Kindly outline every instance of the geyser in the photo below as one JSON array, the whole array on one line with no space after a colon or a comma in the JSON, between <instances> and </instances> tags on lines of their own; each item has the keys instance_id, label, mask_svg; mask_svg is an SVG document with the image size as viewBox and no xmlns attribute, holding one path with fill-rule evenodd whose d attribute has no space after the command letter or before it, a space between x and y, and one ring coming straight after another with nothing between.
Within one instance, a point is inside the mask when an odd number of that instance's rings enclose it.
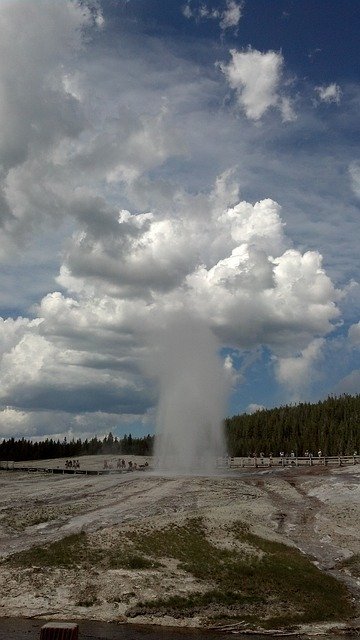
<instances>
[{"instance_id":1,"label":"geyser","mask_svg":"<svg viewBox=\"0 0 360 640\"><path fill-rule=\"evenodd\" d=\"M174 473L210 473L215 470L217 458L223 456L225 451L223 425L226 407L227 387L224 370L218 354L219 346L213 334L203 321L196 319L184 312L169 320L161 338L161 344L158 354L159 394L155 456L158 469Z\"/></svg>"}]
</instances>

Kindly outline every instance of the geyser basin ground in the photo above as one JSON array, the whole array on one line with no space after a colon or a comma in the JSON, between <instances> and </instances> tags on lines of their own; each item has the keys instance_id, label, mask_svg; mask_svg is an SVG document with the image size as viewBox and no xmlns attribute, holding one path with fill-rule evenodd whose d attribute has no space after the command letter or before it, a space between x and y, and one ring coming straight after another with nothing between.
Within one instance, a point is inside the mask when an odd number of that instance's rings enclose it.
<instances>
[{"instance_id":1,"label":"geyser basin ground","mask_svg":"<svg viewBox=\"0 0 360 640\"><path fill-rule=\"evenodd\" d=\"M5 560L0 569L0 613L4 616L41 616L54 618L111 620L191 626L204 626L243 621L250 626L269 624L278 626L327 618L332 624L353 614L343 587L346 582L358 599L360 507L359 470L354 467L343 469L275 470L217 477L159 477L144 473L96 477L1 473L1 528L0 551ZM326 575L320 574L296 548L316 558ZM331 582L334 576L344 582ZM321 606L314 609L312 601ZM247 576L243 565L246 558ZM23 551L27 554L10 555Z\"/></svg>"}]
</instances>

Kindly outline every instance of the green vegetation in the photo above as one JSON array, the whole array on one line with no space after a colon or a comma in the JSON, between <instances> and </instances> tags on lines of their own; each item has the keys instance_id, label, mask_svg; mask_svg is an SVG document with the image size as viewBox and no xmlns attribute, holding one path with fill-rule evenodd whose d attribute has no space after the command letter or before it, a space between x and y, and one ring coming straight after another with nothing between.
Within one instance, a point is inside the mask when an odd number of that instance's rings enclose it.
<instances>
[{"instance_id":1,"label":"green vegetation","mask_svg":"<svg viewBox=\"0 0 360 640\"><path fill-rule=\"evenodd\" d=\"M83 533L71 535L51 544L32 548L27 550L16 553L8 557L5 562L13 566L24 567L32 566L43 567L71 567L79 565L87 561L87 536Z\"/></svg>"},{"instance_id":2,"label":"green vegetation","mask_svg":"<svg viewBox=\"0 0 360 640\"><path fill-rule=\"evenodd\" d=\"M360 452L360 395L353 396L345 395L340 397L330 397L326 400L315 404L306 403L259 411L251 415L245 414L226 419L225 426L229 454L233 456L247 456L253 452L277 455L281 450L289 454L292 450L298 455L303 455L306 450L315 454L320 449L324 455L351 455L356 451Z\"/></svg>"},{"instance_id":3,"label":"green vegetation","mask_svg":"<svg viewBox=\"0 0 360 640\"><path fill-rule=\"evenodd\" d=\"M316 621L343 620L352 615L353 611L345 586L316 568L307 558L294 548L275 542L265 540L251 533L244 523L237 523L223 534L233 542L229 548L220 548L208 540L206 528L202 518L188 520L182 525L172 525L163 529L124 532L113 541L110 548L96 546L85 533L70 536L57 542L14 554L5 561L13 566L59 567L84 569L97 568L157 569L168 559L177 559L179 568L194 576L203 588L195 592L139 603L128 610L127 615L134 617L141 614L163 615L168 614L177 617L190 617L199 613L214 621L225 621L231 619L240 619L255 625L270 627ZM80 600L89 606L96 596L87 594Z\"/></svg>"},{"instance_id":4,"label":"green vegetation","mask_svg":"<svg viewBox=\"0 0 360 640\"><path fill-rule=\"evenodd\" d=\"M248 456L255 452L276 455L281 451L288 453L292 451L301 456L306 450L316 454L319 449L326 455L352 455L356 449L360 454L360 395L353 396L346 395L339 397L330 397L326 400L315 404L306 403L259 411L251 415L244 414L225 419L225 430L229 455L234 456ZM19 440L14 439L4 440L0 443L0 460L35 460L96 454L131 455L152 455L155 436L149 435L137 439L130 434L119 438L110 433L101 440L96 437L82 442L81 439L61 442L48 439L42 442L34 442L23 439Z\"/></svg>"},{"instance_id":5,"label":"green vegetation","mask_svg":"<svg viewBox=\"0 0 360 640\"><path fill-rule=\"evenodd\" d=\"M129 569L146 569L159 567L160 564L133 551L131 543L125 538L123 542L116 545L110 549L94 546L90 544L88 536L84 533L71 535L53 543L36 547L11 555L6 561L9 565L20 567L36 566L41 567L62 567L70 569L76 567L99 567L106 569L124 568Z\"/></svg>"},{"instance_id":6,"label":"green vegetation","mask_svg":"<svg viewBox=\"0 0 360 640\"><path fill-rule=\"evenodd\" d=\"M252 534L243 523L239 523L230 531L239 542L245 542L253 548L253 553L245 553L232 549L220 549L207 540L204 525L200 519L192 519L183 526L174 526L158 531L131 536L135 547L147 555L159 558L169 557L178 559L180 568L192 574L199 580L214 585L209 591L193 593L182 597L177 596L159 600L140 603L128 611L128 615L133 616L148 612L158 615L168 613L187 616L202 612L214 619L239 619L269 627L324 620L340 620L348 617L353 613L346 588L330 576L324 574L296 549L274 542L270 542Z\"/></svg>"},{"instance_id":7,"label":"green vegetation","mask_svg":"<svg viewBox=\"0 0 360 640\"><path fill-rule=\"evenodd\" d=\"M111 432L101 440L95 437L90 440L86 439L83 443L80 439L68 441L65 438L62 442L49 439L39 442L34 442L23 438L19 440L12 438L0 442L0 460L6 460L17 461L51 459L62 457L77 457L83 455L105 454L124 455L152 455L154 437L150 435L139 438L134 438L130 435L125 435L121 438L114 437Z\"/></svg>"}]
</instances>

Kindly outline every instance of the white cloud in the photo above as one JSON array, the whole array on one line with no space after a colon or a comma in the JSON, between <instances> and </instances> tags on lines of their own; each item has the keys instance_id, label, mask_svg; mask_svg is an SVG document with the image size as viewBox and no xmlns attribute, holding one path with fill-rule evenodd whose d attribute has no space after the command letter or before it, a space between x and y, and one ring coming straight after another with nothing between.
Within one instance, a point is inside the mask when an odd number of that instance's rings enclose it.
<instances>
[{"instance_id":1,"label":"white cloud","mask_svg":"<svg viewBox=\"0 0 360 640\"><path fill-rule=\"evenodd\" d=\"M243 3L239 3L234 0L227 0L226 8L221 15L220 26L222 30L237 27L240 21L242 14Z\"/></svg>"},{"instance_id":2,"label":"white cloud","mask_svg":"<svg viewBox=\"0 0 360 640\"><path fill-rule=\"evenodd\" d=\"M48 326L46 337L35 333L25 335L14 348L3 356L0 367L2 383L0 396L3 404L25 411L53 410L72 413L91 411L102 411L108 413L136 414L140 408L145 411L149 402L150 395L144 390L142 382L135 370L134 355L131 362L121 354L121 349L113 350L112 354L106 352L106 338L104 329L97 332L91 327L85 328L83 336L73 327L66 336L66 328L62 327L62 337L51 334ZM95 347L102 349L104 353L91 353Z\"/></svg>"},{"instance_id":3,"label":"white cloud","mask_svg":"<svg viewBox=\"0 0 360 640\"><path fill-rule=\"evenodd\" d=\"M147 305L160 316L168 309L183 305L193 308L200 317L206 318L225 343L244 346L268 343L277 348L287 344L305 346L314 333L326 333L332 330L332 322L338 315L336 304L338 295L321 266L321 256L315 252L302 253L288 247L289 242L284 234L279 205L269 199L252 205L243 201L232 207L220 209L222 177L216 183L215 190L209 195L206 222L200 214L188 216L191 198L185 199L175 217L164 218L148 214L137 216L124 211L121 215L117 235L95 239L84 230L79 236L75 237L59 282L84 296L118 298L114 305L117 313L127 305L130 315L132 307L142 323L144 314L148 316L144 326L146 331L150 318ZM63 319L57 310L55 315L64 323Z\"/></svg>"},{"instance_id":4,"label":"white cloud","mask_svg":"<svg viewBox=\"0 0 360 640\"><path fill-rule=\"evenodd\" d=\"M2 226L5 231L1 249L12 248L6 238L16 238L18 243L44 219L58 216L62 201L57 174L59 170L54 168L53 155L60 144L68 144L77 139L86 127L86 119L80 99L75 93L68 90L73 74L74 59L82 53L84 29L91 30L102 16L95 6L91 12L85 4L64 0L55 3L50 0L40 0L34 3L24 3L20 0L6 0L0 3L0 27L2 35L0 45L0 164L1 168L0 187L2 198Z\"/></svg>"},{"instance_id":5,"label":"white cloud","mask_svg":"<svg viewBox=\"0 0 360 640\"><path fill-rule=\"evenodd\" d=\"M352 371L341 380L336 386L335 390L334 390L336 394L345 394L358 395L360 392L360 368Z\"/></svg>"},{"instance_id":6,"label":"white cloud","mask_svg":"<svg viewBox=\"0 0 360 640\"><path fill-rule=\"evenodd\" d=\"M2 98L0 105L1 136L0 141L0 160L5 170L14 167L28 158L36 147L37 153L48 148L62 137L75 136L82 130L82 119L78 101L64 89L64 79L71 73L72 57L82 46L81 31L83 27L89 27L93 21L92 15L85 5L81 5L76 2L65 1L54 3L49 0L40 0L35 3L24 3L19 0L5 1L0 5L0 23L2 35L0 47L0 82Z\"/></svg>"},{"instance_id":7,"label":"white cloud","mask_svg":"<svg viewBox=\"0 0 360 640\"><path fill-rule=\"evenodd\" d=\"M292 102L290 98L283 95L280 99L279 106L282 116L282 120L285 122L292 122L296 120L297 119L297 115L293 107L293 106Z\"/></svg>"},{"instance_id":8,"label":"white cloud","mask_svg":"<svg viewBox=\"0 0 360 640\"><path fill-rule=\"evenodd\" d=\"M191 8L189 3L182 7L182 12L184 16L185 17L189 19L192 17L193 17L193 12Z\"/></svg>"},{"instance_id":9,"label":"white cloud","mask_svg":"<svg viewBox=\"0 0 360 640\"><path fill-rule=\"evenodd\" d=\"M360 322L357 323L352 325L351 325L348 332L348 336L349 344L352 346L356 347L360 346Z\"/></svg>"},{"instance_id":10,"label":"white cloud","mask_svg":"<svg viewBox=\"0 0 360 640\"><path fill-rule=\"evenodd\" d=\"M259 411L261 411L265 409L265 407L256 403L251 403L247 406L246 411L246 413L251 414L253 414Z\"/></svg>"},{"instance_id":11,"label":"white cloud","mask_svg":"<svg viewBox=\"0 0 360 640\"><path fill-rule=\"evenodd\" d=\"M95 437L102 438L111 431L115 433L119 423L119 413L114 414L97 411L91 413L71 414L55 410L45 411L23 411L9 407L0 408L0 438L17 438L21 437L32 438L39 441L48 438L61 441L66 437L68 441L81 435L82 439ZM132 432L135 436L139 431L139 424L146 428L147 416L122 414L120 422L127 432ZM140 435L142 430L140 426Z\"/></svg>"},{"instance_id":12,"label":"white cloud","mask_svg":"<svg viewBox=\"0 0 360 640\"><path fill-rule=\"evenodd\" d=\"M324 339L314 339L308 346L295 356L277 359L275 369L277 377L280 383L286 386L290 391L294 400L298 400L302 392L308 388L317 376L316 365L321 357L324 344Z\"/></svg>"},{"instance_id":13,"label":"white cloud","mask_svg":"<svg viewBox=\"0 0 360 640\"><path fill-rule=\"evenodd\" d=\"M355 213L342 202L348 184L338 189L342 166L350 166L348 156L338 165L336 152L322 164L322 150L309 154L305 140L323 126L313 109L309 131L309 114L301 114L291 135L273 118L267 127L252 126L272 108L278 110L287 122L295 118L291 100L284 92L284 60L280 53L251 50L232 53L232 62L221 67L249 121L236 119L224 106L226 84L213 65L219 49L197 56L204 44L194 41L188 49L174 40L170 49L161 37L148 38L122 25L115 37L101 17L85 3L45 0L34 3L13 0L0 3L1 39L0 169L0 251L4 267L1 284L2 315L25 316L0 321L0 395L4 409L0 428L21 433L91 433L111 430L119 418L126 425L149 419L157 399L157 384L147 370L154 339L175 313L185 312L215 334L220 344L241 353L257 353L265 344L274 356L293 365L293 380L317 361L309 346L331 332L339 317L339 293L322 264L321 252L335 275L334 260L340 260L346 274L355 263L356 246ZM188 18L217 20L223 31L238 27L242 4L230 1L219 10L201 4L198 14L190 3L184 6ZM246 365L237 373L229 355L223 364L229 381L238 386L247 374ZM350 164L354 193L358 191L358 164ZM343 218L339 232L338 219L340 203ZM351 240L355 251L344 256ZM342 246L336 242L344 231ZM320 183L327 197L317 190ZM348 336L356 338L355 327Z\"/></svg>"},{"instance_id":14,"label":"white cloud","mask_svg":"<svg viewBox=\"0 0 360 640\"><path fill-rule=\"evenodd\" d=\"M284 62L282 54L272 51L264 53L250 48L244 51L231 50L231 60L229 64L221 64L220 67L227 79L231 88L235 90L239 106L244 110L247 117L256 121L260 119L270 107L280 108L284 122L294 120L295 116L289 99L280 95L280 87Z\"/></svg>"},{"instance_id":15,"label":"white cloud","mask_svg":"<svg viewBox=\"0 0 360 640\"><path fill-rule=\"evenodd\" d=\"M224 360L224 367L225 377L231 387L235 389L238 384L244 381L243 374L235 368L234 363L230 354L228 354Z\"/></svg>"},{"instance_id":16,"label":"white cloud","mask_svg":"<svg viewBox=\"0 0 360 640\"><path fill-rule=\"evenodd\" d=\"M29 418L28 413L23 411L19 411L10 407L6 407L0 410L0 438L4 433L6 437L11 437L14 433L16 437L20 434L24 435L29 432Z\"/></svg>"},{"instance_id":17,"label":"white cloud","mask_svg":"<svg viewBox=\"0 0 360 640\"><path fill-rule=\"evenodd\" d=\"M16 319L8 318L4 319L0 317L0 354L1 356L11 350L23 337L26 333L33 330L37 331L38 327L42 320L31 320L19 317Z\"/></svg>"},{"instance_id":18,"label":"white cloud","mask_svg":"<svg viewBox=\"0 0 360 640\"><path fill-rule=\"evenodd\" d=\"M351 180L351 184L353 191L354 192L356 196L360 198L360 163L358 162L352 162L349 167L349 171Z\"/></svg>"},{"instance_id":19,"label":"white cloud","mask_svg":"<svg viewBox=\"0 0 360 640\"><path fill-rule=\"evenodd\" d=\"M243 2L238 2L235 0L226 0L226 8L222 11L218 9L211 9L204 3L197 8L192 8L190 1L182 7L182 14L188 19L194 18L197 21L208 19L219 21L219 25L222 31L237 27L242 16Z\"/></svg>"},{"instance_id":20,"label":"white cloud","mask_svg":"<svg viewBox=\"0 0 360 640\"><path fill-rule=\"evenodd\" d=\"M339 85L335 83L330 83L332 84L319 86L315 87L315 91L316 91L319 99L324 102L329 103L334 103L339 104L341 99L342 93L341 89Z\"/></svg>"},{"instance_id":21,"label":"white cloud","mask_svg":"<svg viewBox=\"0 0 360 640\"><path fill-rule=\"evenodd\" d=\"M196 8L192 8L190 0L189 0L187 4L182 7L182 12L184 16L189 19L192 18L198 21L206 19L218 19L221 15L219 10L215 9L211 9L204 3L200 5L200 6Z\"/></svg>"},{"instance_id":22,"label":"white cloud","mask_svg":"<svg viewBox=\"0 0 360 640\"><path fill-rule=\"evenodd\" d=\"M152 408L155 396L154 382L147 375L145 366L151 356L154 340L166 327L168 319L183 311L214 332L222 344L238 349L252 349L264 343L278 356L278 379L293 388L306 376L320 349L321 341L313 338L330 332L339 313L336 304L338 293L322 268L319 253L292 250L285 235L278 204L269 199L253 204L243 201L229 207L229 194L223 185L230 184L230 200L238 193L230 171L216 179L214 188L204 200L204 217L195 206L203 201L195 196L178 200L176 216L163 217L153 213L135 214L122 210L110 235L94 236L91 228L85 228L73 238L59 282L73 293L54 292L44 297L38 309L38 319L34 321L21 320L3 323L3 356L0 364L2 402L18 410L35 412L52 410L76 415L90 411L125 415L145 413ZM227 379L234 385L242 381L242 374L236 373L229 356L224 363ZM300 359L291 355L299 349L303 350Z\"/></svg>"}]
</instances>

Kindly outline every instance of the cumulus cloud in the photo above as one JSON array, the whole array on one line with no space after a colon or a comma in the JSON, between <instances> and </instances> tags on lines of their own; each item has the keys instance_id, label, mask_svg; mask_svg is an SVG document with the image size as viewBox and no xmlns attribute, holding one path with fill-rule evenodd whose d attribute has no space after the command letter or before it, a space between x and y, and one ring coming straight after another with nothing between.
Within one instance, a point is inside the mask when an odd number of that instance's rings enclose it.
<instances>
[{"instance_id":1,"label":"cumulus cloud","mask_svg":"<svg viewBox=\"0 0 360 640\"><path fill-rule=\"evenodd\" d=\"M91 70L82 68L92 34L104 28L104 21L98 4L64 0L55 4L50 0L28 3L3 1L0 8L0 25L3 35L0 45L0 85L2 97L0 107L0 225L2 229L0 256L10 260L19 247L27 246L30 239L44 232L45 225L60 229L64 235L70 235L64 224L85 227L88 238L114 234L114 226L117 230L119 213L112 200L104 196L104 184L108 191L116 191L121 183L124 191L141 176L159 166L169 157L184 153L183 144L167 114L166 100L161 98L156 108L147 114L125 104L119 109L118 98L108 91L106 99L102 95L100 111L97 94L93 92L94 79L90 74L99 72L95 64ZM108 273L111 265L103 265Z\"/></svg>"},{"instance_id":2,"label":"cumulus cloud","mask_svg":"<svg viewBox=\"0 0 360 640\"><path fill-rule=\"evenodd\" d=\"M55 341L37 334L26 334L12 350L3 356L0 368L2 378L1 397L3 404L30 411L53 410L74 413L88 410L130 414L146 409L146 403L149 399L144 392L141 384L136 385L136 376L129 366L125 377L126 364L115 356L93 355L87 349L79 350L69 340L65 351L56 345ZM116 374L120 367L121 373Z\"/></svg>"},{"instance_id":3,"label":"cumulus cloud","mask_svg":"<svg viewBox=\"0 0 360 640\"><path fill-rule=\"evenodd\" d=\"M12 350L12 349L24 336L29 331L37 330L41 321L40 319L30 320L26 318L18 317L17 319L9 318L4 319L0 317L0 352L1 356L6 353Z\"/></svg>"},{"instance_id":4,"label":"cumulus cloud","mask_svg":"<svg viewBox=\"0 0 360 640\"><path fill-rule=\"evenodd\" d=\"M324 343L324 339L314 339L308 346L295 356L282 358L278 358L276 362L276 374L279 382L289 388L294 400L299 400L299 394L309 387L317 374L314 365L318 362L321 357L321 353Z\"/></svg>"},{"instance_id":5,"label":"cumulus cloud","mask_svg":"<svg viewBox=\"0 0 360 640\"><path fill-rule=\"evenodd\" d=\"M0 25L3 35L0 45L0 193L1 255L6 266L22 256L29 238L35 239L38 255L56 265L56 280L38 289L29 306L27 297L18 318L6 318L11 292L1 299L4 318L0 320L0 434L101 434L121 423L132 426L152 420L160 386L151 372L154 342L166 329L171 318L184 314L229 352L257 354L263 344L272 352L279 382L288 385L287 369L294 389L318 361L316 343L331 332L339 316L339 293L323 267L321 253L293 244L284 224L290 213L271 197L260 176L248 184L253 160L248 160L247 148L256 156L256 143L243 141L255 127L243 120L244 136L231 141L236 124L219 106L224 88L212 63L205 70L152 40L140 54L131 38L118 38L112 50L110 30L95 52L90 45L94 32L100 38L107 26L96 3L44 0L34 3L4 0L0 5ZM271 108L279 110L287 122L295 117L290 99L283 92L284 59L280 53L251 50L232 53L232 62L220 66L248 119L257 122ZM197 13L190 2L183 9L188 18L217 20L222 31L238 27L243 3L228 0L219 11L202 4ZM246 365L239 370L229 354L221 364L221 372L234 388L246 377ZM39 280L29 267L28 286L35 290ZM240 183L249 188L247 200L240 194ZM356 185L357 165L352 165L351 175ZM239 160L241 168L231 168Z\"/></svg>"},{"instance_id":6,"label":"cumulus cloud","mask_svg":"<svg viewBox=\"0 0 360 640\"><path fill-rule=\"evenodd\" d=\"M0 409L0 437L7 438L31 437L40 440L51 438L58 440L78 438L79 434L83 439L96 436L102 438L111 431L115 433L119 423L119 414L106 413L101 411L85 412L79 414L52 410L30 411L24 411L8 406ZM139 430L140 424L140 433L149 426L151 431L151 425L147 415L130 415L122 414L121 423L127 430L135 435Z\"/></svg>"},{"instance_id":7,"label":"cumulus cloud","mask_svg":"<svg viewBox=\"0 0 360 640\"><path fill-rule=\"evenodd\" d=\"M330 83L332 84L319 86L315 87L315 90L320 101L328 103L334 103L339 104L341 99L342 93L341 89L339 85L335 83Z\"/></svg>"},{"instance_id":8,"label":"cumulus cloud","mask_svg":"<svg viewBox=\"0 0 360 640\"><path fill-rule=\"evenodd\" d=\"M74 71L74 57L80 54L83 44L83 32L97 25L101 16L95 6L90 10L85 3L65 1L54 3L48 0L24 4L21 0L5 1L0 4L0 27L2 35L0 46L0 88L1 92L0 113L0 190L2 201L0 221L4 234L19 240L45 217L58 217L61 200L61 191L54 176L53 154L60 144L68 144L79 137L86 127L86 119L79 96L69 89ZM6 251L6 241L1 246Z\"/></svg>"},{"instance_id":9,"label":"cumulus cloud","mask_svg":"<svg viewBox=\"0 0 360 640\"><path fill-rule=\"evenodd\" d=\"M144 415L153 407L156 396L156 382L148 375L155 336L166 331L169 319L180 312L216 335L220 344L237 349L255 349L262 344L267 344L277 358L276 367L278 381L294 390L309 379L311 367L319 357L322 341L313 337L329 333L339 313L336 304L338 294L322 267L320 255L316 252L301 253L293 248L285 234L278 204L269 199L253 204L243 201L229 207L229 195L223 184L232 184L231 171L217 179L213 190L207 195L207 216L188 215L188 206L194 196L185 198L176 215L165 218L154 213L134 214L122 209L110 236L106 234L95 238L91 229L83 228L73 239L59 281L68 292L55 292L45 296L38 307L36 320L22 319L2 322L1 397L4 406L10 406L21 412L56 411L76 415L90 412L107 414ZM240 380L228 356L224 361L225 378L235 386ZM291 355L300 349L300 356ZM233 185L232 196L238 192Z\"/></svg>"},{"instance_id":10,"label":"cumulus cloud","mask_svg":"<svg viewBox=\"0 0 360 640\"><path fill-rule=\"evenodd\" d=\"M65 71L70 62L69 53L78 50L82 45L81 28L91 25L92 17L86 6L73 2L60 2L55 4L47 0L26 4L18 0L9 2L5 0L0 7L0 22L2 35L0 47L1 54L0 81L2 97L0 116L1 123L0 156L3 167L7 169L15 166L27 158L35 144L51 144L57 137L76 134L81 128L77 102L64 88Z\"/></svg>"},{"instance_id":11,"label":"cumulus cloud","mask_svg":"<svg viewBox=\"0 0 360 640\"><path fill-rule=\"evenodd\" d=\"M273 107L281 110L283 121L290 121L296 118L289 99L281 96L280 90L284 61L282 54L274 51L263 53L250 47L244 51L230 50L231 60L228 64L221 63L220 67L225 76L231 88L235 90L239 106L243 109L247 117L255 121L259 120L269 108Z\"/></svg>"}]
</instances>

